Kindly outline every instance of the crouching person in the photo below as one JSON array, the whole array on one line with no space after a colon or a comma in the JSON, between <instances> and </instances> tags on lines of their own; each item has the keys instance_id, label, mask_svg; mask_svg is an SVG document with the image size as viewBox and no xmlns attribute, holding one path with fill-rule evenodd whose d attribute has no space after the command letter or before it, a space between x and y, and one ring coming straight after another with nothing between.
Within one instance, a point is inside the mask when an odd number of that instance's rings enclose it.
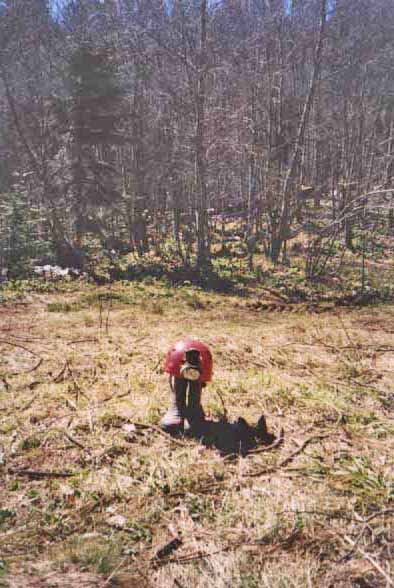
<instances>
[{"instance_id":1,"label":"crouching person","mask_svg":"<svg viewBox=\"0 0 394 588\"><path fill-rule=\"evenodd\" d=\"M189 429L193 432L197 432L204 426L205 416L201 401L202 388L211 380L213 365L212 355L208 347L200 341L192 339L184 339L175 343L168 352L165 363L165 371L170 374L171 404L160 424L163 429L172 434L182 433L185 429Z\"/></svg>"}]
</instances>

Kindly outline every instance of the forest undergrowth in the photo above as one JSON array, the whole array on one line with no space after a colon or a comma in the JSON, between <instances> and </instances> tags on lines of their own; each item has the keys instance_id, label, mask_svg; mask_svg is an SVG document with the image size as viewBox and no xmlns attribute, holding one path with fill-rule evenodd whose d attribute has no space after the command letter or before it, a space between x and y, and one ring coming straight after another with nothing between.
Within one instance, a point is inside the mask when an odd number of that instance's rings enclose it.
<instances>
[{"instance_id":1,"label":"forest undergrowth","mask_svg":"<svg viewBox=\"0 0 394 588\"><path fill-rule=\"evenodd\" d=\"M394 465L394 383L394 305L388 304L358 307L271 305L274 295L247 297L203 291L190 285L179 289L153 280L100 286L71 283L46 292L44 285L16 297L12 292L0 307L0 586L12 588L160 586L164 587L309 587L392 586L394 582ZM214 378L203 394L203 403L209 420L234 421L241 416L254 425L263 413L276 440L271 445L254 447L246 456L228 455L188 437L171 438L157 427L169 400L168 376L162 371L165 353L174 340L190 333L208 343L214 354Z\"/></svg>"}]
</instances>

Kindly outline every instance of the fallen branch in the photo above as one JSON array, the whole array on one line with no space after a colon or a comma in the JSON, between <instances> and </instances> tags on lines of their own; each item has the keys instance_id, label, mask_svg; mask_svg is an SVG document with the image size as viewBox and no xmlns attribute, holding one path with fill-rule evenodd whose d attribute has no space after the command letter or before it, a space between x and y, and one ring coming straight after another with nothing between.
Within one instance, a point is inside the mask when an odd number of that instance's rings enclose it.
<instances>
[{"instance_id":1,"label":"fallen branch","mask_svg":"<svg viewBox=\"0 0 394 588\"><path fill-rule=\"evenodd\" d=\"M68 478L73 476L74 474L70 472L57 472L43 471L39 471L24 469L12 468L8 468L7 473L9 474L26 477L33 480L40 480L54 478Z\"/></svg>"},{"instance_id":2,"label":"fallen branch","mask_svg":"<svg viewBox=\"0 0 394 588\"><path fill-rule=\"evenodd\" d=\"M33 372L39 368L43 362L43 358L37 353L28 348L23 345L6 340L0 338L0 344L4 344L7 345L24 350L33 356L38 358L37 363L33 367L23 371L9 374L13 376L17 376L21 374L25 374Z\"/></svg>"},{"instance_id":3,"label":"fallen branch","mask_svg":"<svg viewBox=\"0 0 394 588\"><path fill-rule=\"evenodd\" d=\"M290 509L288 510L284 509L286 510L276 511L275 515L279 516L284 514L303 515L308 515L324 517L330 519L340 519L344 520L348 522L359 522L356 518L347 514L340 510L327 511L311 510L294 510Z\"/></svg>"},{"instance_id":4,"label":"fallen branch","mask_svg":"<svg viewBox=\"0 0 394 588\"><path fill-rule=\"evenodd\" d=\"M64 436L72 443L81 449L85 451L87 451L87 448L80 442L73 437L68 433L65 431L63 431Z\"/></svg>"},{"instance_id":5,"label":"fallen branch","mask_svg":"<svg viewBox=\"0 0 394 588\"><path fill-rule=\"evenodd\" d=\"M151 430L157 433L166 438L173 443L183 447L187 447L189 445L188 444L180 440L175 438L170 434L166 432L159 427L155 425L148 425L140 423L129 423L134 425L137 429L144 430Z\"/></svg>"},{"instance_id":6,"label":"fallen branch","mask_svg":"<svg viewBox=\"0 0 394 588\"><path fill-rule=\"evenodd\" d=\"M63 377L68 366L68 361L66 360L63 366L58 374L54 377L52 381L55 383L60 383L63 379Z\"/></svg>"},{"instance_id":7,"label":"fallen branch","mask_svg":"<svg viewBox=\"0 0 394 588\"><path fill-rule=\"evenodd\" d=\"M31 368L17 372L11 372L7 375L14 376L18 376L22 374L26 374L31 373L35 371L40 367L44 360L41 358L39 358L38 362ZM38 383L42 383L44 382L40 382Z\"/></svg>"},{"instance_id":8,"label":"fallen branch","mask_svg":"<svg viewBox=\"0 0 394 588\"><path fill-rule=\"evenodd\" d=\"M54 377L52 381L56 383L59 383L65 380L65 373L68 372L68 376L70 377L76 397L76 402L80 401L79 400L79 396L82 395L90 402L91 399L89 397L81 388L77 382L70 364L70 362L67 358L65 362L59 373Z\"/></svg>"},{"instance_id":9,"label":"fallen branch","mask_svg":"<svg viewBox=\"0 0 394 588\"><path fill-rule=\"evenodd\" d=\"M155 363L153 368L152 369L153 372L156 372L160 365L162 364L163 358L164 357L160 356L159 360Z\"/></svg>"},{"instance_id":10,"label":"fallen branch","mask_svg":"<svg viewBox=\"0 0 394 588\"><path fill-rule=\"evenodd\" d=\"M349 380L353 386L358 386L362 388L369 389L378 393L381 397L385 398L387 391L385 391L377 387L370 384L365 384L355 379L351 378Z\"/></svg>"},{"instance_id":11,"label":"fallen branch","mask_svg":"<svg viewBox=\"0 0 394 588\"><path fill-rule=\"evenodd\" d=\"M279 435L273 443L267 446L255 449L256 450L251 450L247 453L253 455L262 453L270 451L282 445L284 440L284 431L283 427L280 431Z\"/></svg>"},{"instance_id":12,"label":"fallen branch","mask_svg":"<svg viewBox=\"0 0 394 588\"><path fill-rule=\"evenodd\" d=\"M358 345L355 345L346 326L342 317L339 313L337 313L337 317L342 327L349 344L349 347L352 347L357 353L358 360L361 361L362 358L358 348L357 350Z\"/></svg>"},{"instance_id":13,"label":"fallen branch","mask_svg":"<svg viewBox=\"0 0 394 588\"><path fill-rule=\"evenodd\" d=\"M35 395L26 402L26 403L19 407L18 406L18 410L23 411L24 411L30 408L37 398L37 395Z\"/></svg>"},{"instance_id":14,"label":"fallen branch","mask_svg":"<svg viewBox=\"0 0 394 588\"><path fill-rule=\"evenodd\" d=\"M0 380L3 384L6 392L8 392L10 389L10 385L4 376L1 375L0 378Z\"/></svg>"},{"instance_id":15,"label":"fallen branch","mask_svg":"<svg viewBox=\"0 0 394 588\"><path fill-rule=\"evenodd\" d=\"M316 435L318 436L313 436L304 441L304 443L295 451L286 458L281 461L278 465L279 468L284 467L293 461L298 455L304 451L309 444L313 442L322 440L329 437L329 435Z\"/></svg>"},{"instance_id":16,"label":"fallen branch","mask_svg":"<svg viewBox=\"0 0 394 588\"><path fill-rule=\"evenodd\" d=\"M320 441L330 436L328 435L318 435L316 436L312 436L305 440L299 448L282 460L276 465L259 471L248 474L248 477L258 477L262 475L267 474L273 473L278 470L285 467L290 463L300 454L305 450L307 446L316 441Z\"/></svg>"},{"instance_id":17,"label":"fallen branch","mask_svg":"<svg viewBox=\"0 0 394 588\"><path fill-rule=\"evenodd\" d=\"M223 397L220 391L216 389L215 391L221 402L223 411L223 416L225 421L228 422L228 412L225 405Z\"/></svg>"},{"instance_id":18,"label":"fallen branch","mask_svg":"<svg viewBox=\"0 0 394 588\"><path fill-rule=\"evenodd\" d=\"M303 343L299 346L321 346L331 350L338 351L350 350L359 351L373 351L379 353L385 353L394 352L394 347L387 346L365 345L360 344L356 344L340 346L334 345L329 344L320 339L316 339L313 343Z\"/></svg>"},{"instance_id":19,"label":"fallen branch","mask_svg":"<svg viewBox=\"0 0 394 588\"><path fill-rule=\"evenodd\" d=\"M392 515L394 514L394 509L383 509L385 510L378 511L372 514L365 519L363 521L364 524L368 524L373 519L381 516Z\"/></svg>"},{"instance_id":20,"label":"fallen branch","mask_svg":"<svg viewBox=\"0 0 394 588\"><path fill-rule=\"evenodd\" d=\"M193 552L184 556L164 559L160 562L161 566L173 563L178 564L187 564L195 561L212 557L216 555L244 547L258 547L262 548L267 546L264 538L257 541L238 541L227 545L220 549L210 552L203 552L201 551ZM283 541L271 546L264 555L267 557L279 549L284 546L289 546L299 536L300 532L299 530L295 530L287 537Z\"/></svg>"},{"instance_id":21,"label":"fallen branch","mask_svg":"<svg viewBox=\"0 0 394 588\"><path fill-rule=\"evenodd\" d=\"M76 380L74 373L72 369L69 361L67 359L67 367L72 383L74 390L73 390L76 396L76 402L78 403L80 395L84 396L86 400L90 401L91 400L89 396L84 392Z\"/></svg>"},{"instance_id":22,"label":"fallen branch","mask_svg":"<svg viewBox=\"0 0 394 588\"><path fill-rule=\"evenodd\" d=\"M85 338L87 339L82 339L74 340L67 342L67 345L71 345L85 343L97 343L99 340L96 338Z\"/></svg>"},{"instance_id":23,"label":"fallen branch","mask_svg":"<svg viewBox=\"0 0 394 588\"><path fill-rule=\"evenodd\" d=\"M31 368L27 370L22 372L24 374L33 372L39 368L43 362L43 358L40 357L36 365Z\"/></svg>"},{"instance_id":24,"label":"fallen branch","mask_svg":"<svg viewBox=\"0 0 394 588\"><path fill-rule=\"evenodd\" d=\"M394 509L385 509L374 513L365 519L361 520L363 526L361 530L353 543L353 548L340 559L345 562L354 552L358 546L359 543L364 533L368 526L369 522L378 517L383 516L394 514Z\"/></svg>"},{"instance_id":25,"label":"fallen branch","mask_svg":"<svg viewBox=\"0 0 394 588\"><path fill-rule=\"evenodd\" d=\"M36 357L40 357L37 353L28 348L24 346L23 345L8 341L9 340L0 339L0 344L3 344L11 346L17 348L19 348L27 352Z\"/></svg>"},{"instance_id":26,"label":"fallen branch","mask_svg":"<svg viewBox=\"0 0 394 588\"><path fill-rule=\"evenodd\" d=\"M343 538L347 543L351 545L353 549L356 549L360 555L369 561L369 562L381 575L386 581L388 586L394 586L394 579L390 577L387 573L378 562L372 556L356 545L354 541L349 537L346 534Z\"/></svg>"},{"instance_id":27,"label":"fallen branch","mask_svg":"<svg viewBox=\"0 0 394 588\"><path fill-rule=\"evenodd\" d=\"M110 401L114 399L116 400L121 399L128 396L132 391L131 389L130 389L125 392L121 394L117 395L116 392L115 392L108 397L103 399L102 401L98 403L99 405Z\"/></svg>"}]
</instances>

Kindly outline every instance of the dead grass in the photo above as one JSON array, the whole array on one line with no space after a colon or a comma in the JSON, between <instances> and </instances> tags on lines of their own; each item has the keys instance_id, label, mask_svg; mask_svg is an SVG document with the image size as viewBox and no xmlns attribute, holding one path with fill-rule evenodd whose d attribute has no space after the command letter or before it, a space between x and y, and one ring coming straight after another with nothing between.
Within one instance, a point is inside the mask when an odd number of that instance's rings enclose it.
<instances>
[{"instance_id":1,"label":"dead grass","mask_svg":"<svg viewBox=\"0 0 394 588\"><path fill-rule=\"evenodd\" d=\"M31 294L29 299L0 309L0 586L19 587L113 586L222 587L389 586L393 584L394 442L394 395L393 306L385 306L320 314L256 312L242 306L236 298L146 284L111 287L112 302L98 295L109 292L93 288L50 295ZM135 428L134 423L157 425L167 403L168 384L161 363L172 340L189 333L204 339L214 349L215 379L204 393L204 405L210 418L221 418L225 409L231 420L242 416L254 424L263 412L273 433L285 430L284 444L275 449L232 461L186 437L176 442L152 429ZM181 538L178 548L158 561L153 558L158 548L175 537ZM48 474L40 479L32 479L23 470Z\"/></svg>"}]
</instances>

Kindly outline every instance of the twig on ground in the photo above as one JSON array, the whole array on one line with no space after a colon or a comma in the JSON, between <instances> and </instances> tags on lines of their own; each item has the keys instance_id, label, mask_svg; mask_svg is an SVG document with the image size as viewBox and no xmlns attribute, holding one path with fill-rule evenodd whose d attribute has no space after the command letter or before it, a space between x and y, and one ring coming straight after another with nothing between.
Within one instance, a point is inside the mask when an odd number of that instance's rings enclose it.
<instances>
[{"instance_id":1,"label":"twig on ground","mask_svg":"<svg viewBox=\"0 0 394 588\"><path fill-rule=\"evenodd\" d=\"M70 363L67 359L67 369L70 377L72 381L73 391L75 394L75 400L78 405L80 394L82 394L89 400L91 400L82 393L82 391L79 385L76 380L72 370L71 367Z\"/></svg>"},{"instance_id":2,"label":"twig on ground","mask_svg":"<svg viewBox=\"0 0 394 588\"><path fill-rule=\"evenodd\" d=\"M114 396L115 399L121 399L126 397L129 396L132 391L131 389L130 389L125 392L121 394L117 395Z\"/></svg>"},{"instance_id":3,"label":"twig on ground","mask_svg":"<svg viewBox=\"0 0 394 588\"><path fill-rule=\"evenodd\" d=\"M284 429L281 429L279 435L272 444L259 448L253 450L253 449L248 452L248 454L253 455L262 453L270 451L282 445L284 440Z\"/></svg>"},{"instance_id":4,"label":"twig on ground","mask_svg":"<svg viewBox=\"0 0 394 588\"><path fill-rule=\"evenodd\" d=\"M371 565L383 576L387 583L387 586L394 586L394 579L388 575L386 571L382 567L379 562L375 559L369 554L359 547L356 544L351 538L344 534L343 538L346 542L352 546L352 548L356 550L361 555L370 562Z\"/></svg>"},{"instance_id":5,"label":"twig on ground","mask_svg":"<svg viewBox=\"0 0 394 588\"><path fill-rule=\"evenodd\" d=\"M80 395L84 396L90 403L90 399L91 400L87 394L83 391L77 382L71 367L70 361L67 358L65 362L59 373L53 378L53 382L58 383L63 382L65 378L65 374L67 371L72 383L76 398L76 402L78 403Z\"/></svg>"},{"instance_id":6,"label":"twig on ground","mask_svg":"<svg viewBox=\"0 0 394 588\"><path fill-rule=\"evenodd\" d=\"M173 563L178 564L187 564L195 561L212 557L216 555L240 548L245 547L258 547L262 548L267 546L263 539L259 541L238 541L229 544L220 549L210 552L205 552L199 551L190 553L183 556L164 559L159 563L161 566ZM270 547L265 555L267 557L277 550L294 542L294 541L300 534L299 530L292 531L292 533L282 541Z\"/></svg>"},{"instance_id":7,"label":"twig on ground","mask_svg":"<svg viewBox=\"0 0 394 588\"><path fill-rule=\"evenodd\" d=\"M2 339L0 339L0 344L5 344L17 348L21 349L32 355L33 357L37 357L38 359L37 363L32 367L22 371L10 374L11 375L16 376L21 374L25 374L33 372L39 368L43 362L43 358L39 354L23 345L17 343Z\"/></svg>"},{"instance_id":8,"label":"twig on ground","mask_svg":"<svg viewBox=\"0 0 394 588\"><path fill-rule=\"evenodd\" d=\"M1 535L0 536L0 541L3 540L8 540L10 536L14 535L27 530L35 531L36 530L36 526L35 525L29 528L26 524L22 525L22 526L10 529L7 531L2 531Z\"/></svg>"},{"instance_id":9,"label":"twig on ground","mask_svg":"<svg viewBox=\"0 0 394 588\"><path fill-rule=\"evenodd\" d=\"M31 373L35 371L40 367L44 360L42 359L44 358L39 358L38 362L31 368L13 374L11 375L15 375L26 374Z\"/></svg>"},{"instance_id":10,"label":"twig on ground","mask_svg":"<svg viewBox=\"0 0 394 588\"><path fill-rule=\"evenodd\" d=\"M336 315L339 321L340 322L347 339L349 343L349 345L353 346L353 342L348 331L346 326L343 320L341 315L338 312L337 315Z\"/></svg>"},{"instance_id":11,"label":"twig on ground","mask_svg":"<svg viewBox=\"0 0 394 588\"><path fill-rule=\"evenodd\" d=\"M382 516L391 515L393 515L394 513L394 509L383 509L385 510L378 511L372 514L362 521L365 525L375 518Z\"/></svg>"},{"instance_id":12,"label":"twig on ground","mask_svg":"<svg viewBox=\"0 0 394 588\"><path fill-rule=\"evenodd\" d=\"M66 360L63 366L58 374L54 377L52 381L55 383L60 383L62 380L63 382L63 377L67 369L68 365L68 361Z\"/></svg>"},{"instance_id":13,"label":"twig on ground","mask_svg":"<svg viewBox=\"0 0 394 588\"><path fill-rule=\"evenodd\" d=\"M303 444L296 450L291 454L280 462L279 463L277 467L280 468L287 466L290 463L301 453L305 450L308 445L313 442L318 441L325 439L329 437L329 435L315 435L317 436L312 436L305 440Z\"/></svg>"},{"instance_id":14,"label":"twig on ground","mask_svg":"<svg viewBox=\"0 0 394 588\"><path fill-rule=\"evenodd\" d=\"M129 555L127 555L123 557L123 558L120 562L107 578L103 586L103 588L110 585L112 581L115 576L120 570L129 557Z\"/></svg>"},{"instance_id":15,"label":"twig on ground","mask_svg":"<svg viewBox=\"0 0 394 588\"><path fill-rule=\"evenodd\" d=\"M37 353L26 347L25 346L18 343L18 344L7 340L1 339L0 340L0 344L3 344L17 348L19 348L27 352L36 357L41 357Z\"/></svg>"},{"instance_id":16,"label":"twig on ground","mask_svg":"<svg viewBox=\"0 0 394 588\"><path fill-rule=\"evenodd\" d=\"M215 391L221 402L223 410L223 416L225 421L228 422L228 412L225 405L223 397L220 391L216 389Z\"/></svg>"},{"instance_id":17,"label":"twig on ground","mask_svg":"<svg viewBox=\"0 0 394 588\"><path fill-rule=\"evenodd\" d=\"M302 515L312 515L324 517L330 519L342 519L348 522L359 522L356 518L345 513L339 510L331 511L307 510L295 510L289 509L291 510L282 510L275 513L277 515L287 514Z\"/></svg>"},{"instance_id":18,"label":"twig on ground","mask_svg":"<svg viewBox=\"0 0 394 588\"><path fill-rule=\"evenodd\" d=\"M394 509L385 509L374 513L365 519L358 521L363 523L363 526L353 543L354 543L352 549L341 558L341 561L345 561L353 554L357 547L364 533L368 526L369 522L378 517L383 516L394 514Z\"/></svg>"},{"instance_id":19,"label":"twig on ground","mask_svg":"<svg viewBox=\"0 0 394 588\"><path fill-rule=\"evenodd\" d=\"M39 359L36 365L31 368L30 369L25 371L24 373L28 373L32 372L36 370L40 367L43 362L43 358L39 358Z\"/></svg>"},{"instance_id":20,"label":"twig on ground","mask_svg":"<svg viewBox=\"0 0 394 588\"><path fill-rule=\"evenodd\" d=\"M117 395L116 392L116 391L108 397L103 399L102 401L97 404L103 404L110 401L114 399L116 400L124 398L128 396L133 391L130 389L125 392L121 394Z\"/></svg>"},{"instance_id":21,"label":"twig on ground","mask_svg":"<svg viewBox=\"0 0 394 588\"><path fill-rule=\"evenodd\" d=\"M166 432L159 427L155 425L149 425L141 423L129 423L134 425L137 429L144 430L150 430L154 431L162 436L166 438L175 444L176 444L183 447L187 447L189 445L179 439L174 438L172 435Z\"/></svg>"},{"instance_id":22,"label":"twig on ground","mask_svg":"<svg viewBox=\"0 0 394 588\"><path fill-rule=\"evenodd\" d=\"M66 343L67 345L71 345L85 343L96 343L99 341L96 337L94 338L90 338L73 340Z\"/></svg>"},{"instance_id":23,"label":"twig on ground","mask_svg":"<svg viewBox=\"0 0 394 588\"><path fill-rule=\"evenodd\" d=\"M72 443L81 449L85 451L88 451L88 448L87 448L80 442L65 431L63 431L64 436Z\"/></svg>"},{"instance_id":24,"label":"twig on ground","mask_svg":"<svg viewBox=\"0 0 394 588\"><path fill-rule=\"evenodd\" d=\"M301 346L320 346L337 351L351 350L360 351L373 351L379 353L385 353L394 352L394 347L385 346L367 345L358 344L356 345L352 344L340 346L334 345L329 344L324 341L320 339L316 339L313 343L308 343L298 344Z\"/></svg>"},{"instance_id":25,"label":"twig on ground","mask_svg":"<svg viewBox=\"0 0 394 588\"><path fill-rule=\"evenodd\" d=\"M156 372L160 365L162 364L163 358L161 355L160 357L156 363L154 365L152 369L153 372Z\"/></svg>"},{"instance_id":26,"label":"twig on ground","mask_svg":"<svg viewBox=\"0 0 394 588\"><path fill-rule=\"evenodd\" d=\"M10 385L6 379L5 376L1 375L0 378L0 380L3 384L6 392L8 392L10 389Z\"/></svg>"},{"instance_id":27,"label":"twig on ground","mask_svg":"<svg viewBox=\"0 0 394 588\"><path fill-rule=\"evenodd\" d=\"M259 471L248 474L247 477L258 477L262 475L274 473L276 471L286 466L290 463L300 454L305 450L308 445L316 441L320 441L330 436L328 435L318 435L307 438L298 449L279 462L278 464Z\"/></svg>"},{"instance_id":28,"label":"twig on ground","mask_svg":"<svg viewBox=\"0 0 394 588\"><path fill-rule=\"evenodd\" d=\"M384 397L385 396L387 392L370 384L365 384L355 379L351 378L349 380L353 385L354 386L358 386L362 388L369 389L376 392L382 396Z\"/></svg>"},{"instance_id":29,"label":"twig on ground","mask_svg":"<svg viewBox=\"0 0 394 588\"><path fill-rule=\"evenodd\" d=\"M8 468L7 472L10 474L20 476L27 477L33 480L38 480L54 478L68 478L73 476L74 474L70 472L60 472L40 471L24 469L14 468Z\"/></svg>"},{"instance_id":30,"label":"twig on ground","mask_svg":"<svg viewBox=\"0 0 394 588\"><path fill-rule=\"evenodd\" d=\"M18 407L18 410L22 411L22 412L30 408L34 402L37 398L37 395L32 396L28 401L20 407Z\"/></svg>"}]
</instances>

